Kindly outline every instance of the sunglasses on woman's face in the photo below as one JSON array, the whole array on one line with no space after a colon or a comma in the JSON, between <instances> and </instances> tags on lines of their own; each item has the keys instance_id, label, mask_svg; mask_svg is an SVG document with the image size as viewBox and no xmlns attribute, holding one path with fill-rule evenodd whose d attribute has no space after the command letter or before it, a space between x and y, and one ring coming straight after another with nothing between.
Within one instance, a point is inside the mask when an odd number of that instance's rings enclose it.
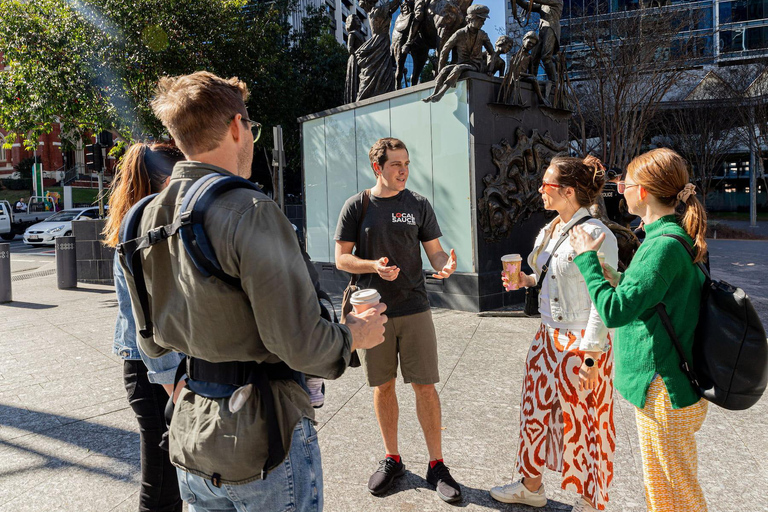
<instances>
[{"instance_id":1,"label":"sunglasses on woman's face","mask_svg":"<svg viewBox=\"0 0 768 512\"><path fill-rule=\"evenodd\" d=\"M639 186L638 184L628 184L627 185L625 181L621 181L617 183L617 192L620 194L624 194L626 190L626 189L634 187Z\"/></svg>"},{"instance_id":2,"label":"sunglasses on woman's face","mask_svg":"<svg viewBox=\"0 0 768 512\"><path fill-rule=\"evenodd\" d=\"M542 189L545 190L550 189L548 190L556 189L564 187L563 186L559 184L543 181L542 184Z\"/></svg>"}]
</instances>

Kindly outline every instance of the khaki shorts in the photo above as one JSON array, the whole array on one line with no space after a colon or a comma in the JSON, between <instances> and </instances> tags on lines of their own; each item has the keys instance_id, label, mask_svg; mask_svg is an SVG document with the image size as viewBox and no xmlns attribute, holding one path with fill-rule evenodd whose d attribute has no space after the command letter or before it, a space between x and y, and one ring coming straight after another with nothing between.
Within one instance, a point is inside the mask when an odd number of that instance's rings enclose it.
<instances>
[{"instance_id":1,"label":"khaki shorts","mask_svg":"<svg viewBox=\"0 0 768 512\"><path fill-rule=\"evenodd\" d=\"M371 350L359 350L362 364L365 369L368 385L374 387L382 385L397 377L398 358L404 382L427 385L439 382L437 343L431 311L393 318L389 318L385 326L385 341Z\"/></svg>"}]
</instances>

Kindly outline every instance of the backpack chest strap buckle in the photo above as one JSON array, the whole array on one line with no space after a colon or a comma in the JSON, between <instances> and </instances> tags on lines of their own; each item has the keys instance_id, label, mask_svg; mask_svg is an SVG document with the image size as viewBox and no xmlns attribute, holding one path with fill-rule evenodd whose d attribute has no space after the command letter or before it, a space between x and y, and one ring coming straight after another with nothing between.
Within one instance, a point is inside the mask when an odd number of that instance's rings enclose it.
<instances>
[{"instance_id":1,"label":"backpack chest strap buckle","mask_svg":"<svg viewBox=\"0 0 768 512\"><path fill-rule=\"evenodd\" d=\"M166 228L168 226L161 226L151 230L146 235L148 239L149 245L153 245L158 242L167 239L171 235Z\"/></svg>"}]
</instances>

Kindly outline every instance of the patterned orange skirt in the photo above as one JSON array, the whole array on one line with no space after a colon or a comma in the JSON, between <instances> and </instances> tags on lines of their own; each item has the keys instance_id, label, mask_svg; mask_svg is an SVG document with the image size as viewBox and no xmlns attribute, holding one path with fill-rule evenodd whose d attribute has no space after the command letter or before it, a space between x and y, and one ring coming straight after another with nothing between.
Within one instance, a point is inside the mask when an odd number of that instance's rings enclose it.
<instances>
[{"instance_id":1,"label":"patterned orange skirt","mask_svg":"<svg viewBox=\"0 0 768 512\"><path fill-rule=\"evenodd\" d=\"M528 353L521 403L520 441L518 450L517 469L522 476L532 478L540 476L544 467L562 473L562 488L584 496L595 504L599 510L604 510L608 499L608 490L613 477L613 463L615 447L615 427L613 417L613 355L609 337L609 347L596 362L599 370L599 384L596 390L579 391L579 370L585 355L579 348L584 331L573 331L549 327L542 323Z\"/></svg>"}]
</instances>

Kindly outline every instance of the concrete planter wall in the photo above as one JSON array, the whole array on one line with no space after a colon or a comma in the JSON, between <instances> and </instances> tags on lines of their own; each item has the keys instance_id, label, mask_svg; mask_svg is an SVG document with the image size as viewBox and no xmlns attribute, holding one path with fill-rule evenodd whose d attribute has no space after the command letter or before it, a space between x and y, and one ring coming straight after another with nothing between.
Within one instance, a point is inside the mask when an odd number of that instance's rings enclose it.
<instances>
[{"instance_id":1,"label":"concrete planter wall","mask_svg":"<svg viewBox=\"0 0 768 512\"><path fill-rule=\"evenodd\" d=\"M106 220L82 220L73 222L73 233L76 239L77 275L77 282L110 285L114 284L113 273L114 249L102 244L103 237L102 233Z\"/></svg>"}]
</instances>

